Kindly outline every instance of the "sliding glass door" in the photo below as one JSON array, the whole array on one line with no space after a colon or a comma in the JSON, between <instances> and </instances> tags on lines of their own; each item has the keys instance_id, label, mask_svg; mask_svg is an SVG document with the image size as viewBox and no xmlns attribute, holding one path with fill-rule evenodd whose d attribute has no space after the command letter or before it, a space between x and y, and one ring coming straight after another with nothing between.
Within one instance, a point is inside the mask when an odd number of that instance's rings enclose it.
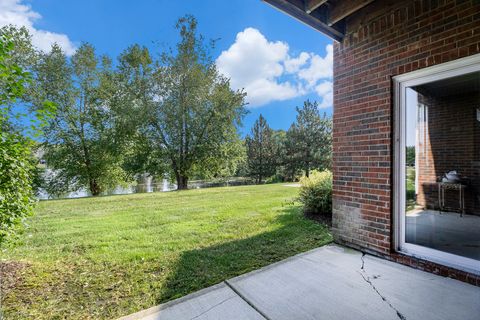
<instances>
[{"instance_id":1,"label":"sliding glass door","mask_svg":"<svg viewBox=\"0 0 480 320\"><path fill-rule=\"evenodd\" d=\"M398 76L394 78L395 92L395 195L394 200L396 232L395 238L397 250L412 255L480 274L480 55L467 58Z\"/></svg>"}]
</instances>

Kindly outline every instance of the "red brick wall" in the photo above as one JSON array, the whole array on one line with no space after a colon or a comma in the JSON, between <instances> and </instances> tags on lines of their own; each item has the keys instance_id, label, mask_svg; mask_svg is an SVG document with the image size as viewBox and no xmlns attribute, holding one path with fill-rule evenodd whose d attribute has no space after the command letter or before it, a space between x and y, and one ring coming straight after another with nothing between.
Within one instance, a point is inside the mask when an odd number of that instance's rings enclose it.
<instances>
[{"instance_id":1,"label":"red brick wall","mask_svg":"<svg viewBox=\"0 0 480 320\"><path fill-rule=\"evenodd\" d=\"M475 285L480 287L480 276L451 268L428 261L421 259L415 258L397 253L395 253L385 257L387 259L406 265L410 266L414 268L433 273L438 275L455 279Z\"/></svg>"},{"instance_id":2,"label":"red brick wall","mask_svg":"<svg viewBox=\"0 0 480 320\"><path fill-rule=\"evenodd\" d=\"M467 185L464 198L466 213L471 214L480 214L480 203L479 199L480 181L480 124L477 120L476 111L480 106L480 95L476 92L444 97L423 97L419 100L428 107L427 133L423 146L421 146L422 152L417 152L417 158L418 164L416 170L418 175L419 189L417 193L417 203L425 208L438 209L438 188L436 183L439 177L443 176L447 171L455 170L464 178ZM459 206L458 191L445 191L445 205L456 210Z\"/></svg>"},{"instance_id":3,"label":"red brick wall","mask_svg":"<svg viewBox=\"0 0 480 320\"><path fill-rule=\"evenodd\" d=\"M475 54L480 53L480 3L476 0L464 1L442 0L420 1L393 1L383 0L374 2L346 20L346 37L342 42L334 44L334 128L333 153L334 173L333 210L333 230L336 241L381 254L390 254L392 246L392 208L391 204L392 190L392 76Z\"/></svg>"}]
</instances>

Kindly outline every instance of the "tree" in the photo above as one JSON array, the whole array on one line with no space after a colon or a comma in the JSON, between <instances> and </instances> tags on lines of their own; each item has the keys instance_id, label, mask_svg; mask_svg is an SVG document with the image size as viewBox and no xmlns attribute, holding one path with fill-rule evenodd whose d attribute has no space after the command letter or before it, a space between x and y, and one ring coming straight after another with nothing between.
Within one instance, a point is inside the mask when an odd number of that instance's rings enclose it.
<instances>
[{"instance_id":1,"label":"tree","mask_svg":"<svg viewBox=\"0 0 480 320\"><path fill-rule=\"evenodd\" d=\"M214 178L219 179L231 177L235 175L239 171L246 160L246 154L244 142L239 137L226 144L223 144L218 151L219 157L210 157L200 166L196 166L193 168L194 176L199 179L210 179Z\"/></svg>"},{"instance_id":2,"label":"tree","mask_svg":"<svg viewBox=\"0 0 480 320\"><path fill-rule=\"evenodd\" d=\"M189 177L200 171L204 174L213 174L220 168L219 163L226 162L231 155L224 151L238 142L238 128L245 113L244 104L244 92L230 89L229 80L219 74L215 64L208 54L208 47L204 43L202 36L197 35L197 22L193 16L187 16L178 20L176 26L181 38L175 49L162 54L160 60L156 62L152 77L152 85L151 100L144 104L145 114L143 133L149 141L149 145L154 148L150 155L159 161L168 161L170 174L174 175L179 190L187 188Z\"/></svg>"},{"instance_id":3,"label":"tree","mask_svg":"<svg viewBox=\"0 0 480 320\"><path fill-rule=\"evenodd\" d=\"M0 28L0 37L3 37L11 42L11 47L9 50L8 58L1 63L7 68L21 70L24 75L28 75L28 81L19 82L19 81L13 83L22 88L21 92L5 90L2 86L0 90L3 94L10 92L13 94L19 93L18 97L7 102L2 107L2 112L5 118L3 125L2 130L11 132L14 131L21 135L31 137L40 135L40 130L44 125L47 119L54 113L55 109L53 105L47 101L43 101L43 104L37 108L32 108L26 103L31 92L33 69L38 60L38 51L33 47L30 32L24 27L20 28L12 25L7 25ZM21 74L17 73L11 76L18 76Z\"/></svg>"},{"instance_id":4,"label":"tree","mask_svg":"<svg viewBox=\"0 0 480 320\"><path fill-rule=\"evenodd\" d=\"M286 131L282 129L273 131L273 137L275 145L276 153L276 172L274 181L280 182L283 181L293 181L294 176L289 170L286 154L286 147L285 149L286 141Z\"/></svg>"},{"instance_id":5,"label":"tree","mask_svg":"<svg viewBox=\"0 0 480 320\"><path fill-rule=\"evenodd\" d=\"M322 170L331 167L332 120L324 114L321 117L318 107L318 103L306 100L302 108L297 107L297 115L296 120L291 126L287 132L286 143L285 147L288 165L291 171L303 170L308 178L311 169L317 169Z\"/></svg>"},{"instance_id":6,"label":"tree","mask_svg":"<svg viewBox=\"0 0 480 320\"><path fill-rule=\"evenodd\" d=\"M415 165L415 146L407 146L406 149L406 165L414 167Z\"/></svg>"},{"instance_id":7,"label":"tree","mask_svg":"<svg viewBox=\"0 0 480 320\"><path fill-rule=\"evenodd\" d=\"M24 71L12 58L12 52L15 47L14 42L3 34L0 37L0 244L20 226L23 220L32 213L35 200L32 185L34 168L30 148L30 141L22 137L18 132L12 131L9 122L9 106L22 96L26 85L30 78L29 74Z\"/></svg>"},{"instance_id":8,"label":"tree","mask_svg":"<svg viewBox=\"0 0 480 320\"><path fill-rule=\"evenodd\" d=\"M298 164L291 163L287 154L287 149L286 147L288 142L287 139L287 132L284 130L276 130L273 135L276 144L277 152L277 176L283 180L281 181L294 181L298 173Z\"/></svg>"},{"instance_id":9,"label":"tree","mask_svg":"<svg viewBox=\"0 0 480 320\"><path fill-rule=\"evenodd\" d=\"M145 112L154 99L153 86L153 72L154 68L152 59L148 48L136 44L129 47L121 53L118 59L118 66L114 75L114 79L111 83L110 106L115 116L118 136L123 140L124 150L124 155L123 168L128 175L130 179L134 179L137 175L147 173L153 175L162 174L168 169L162 158L159 162L159 157L154 156L155 152L154 147L141 128L146 122Z\"/></svg>"},{"instance_id":10,"label":"tree","mask_svg":"<svg viewBox=\"0 0 480 320\"><path fill-rule=\"evenodd\" d=\"M110 60L106 57L98 58L92 45L83 44L69 60L58 45L53 45L50 52L40 54L39 61L35 68L36 84L31 93L31 101L34 106L41 108L45 100L53 101L56 108L56 116L50 119L44 129L44 139L45 157L48 167L53 169L73 190L86 186L94 196L109 188L113 187L125 180L126 176L122 168L123 151L121 133L117 132L116 118L113 113L112 109L114 98L112 86L114 82Z\"/></svg>"},{"instance_id":11,"label":"tree","mask_svg":"<svg viewBox=\"0 0 480 320\"><path fill-rule=\"evenodd\" d=\"M261 114L252 127L251 134L246 137L247 156L247 160L249 172L249 175L255 178L257 183L262 183L263 179L271 176L275 173L277 165L277 158L278 154L273 130L268 125L264 117Z\"/></svg>"}]
</instances>

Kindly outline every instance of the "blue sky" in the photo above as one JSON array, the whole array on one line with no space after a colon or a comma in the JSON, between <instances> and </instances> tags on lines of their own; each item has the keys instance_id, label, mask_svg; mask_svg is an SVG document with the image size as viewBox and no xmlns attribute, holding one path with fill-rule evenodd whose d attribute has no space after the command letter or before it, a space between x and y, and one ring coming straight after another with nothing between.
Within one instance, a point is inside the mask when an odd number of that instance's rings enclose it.
<instances>
[{"instance_id":1,"label":"blue sky","mask_svg":"<svg viewBox=\"0 0 480 320\"><path fill-rule=\"evenodd\" d=\"M34 44L41 49L47 50L52 42L58 42L70 55L81 42L93 43L99 53L115 57L128 46L134 43L146 45L155 53L175 44L178 37L173 27L176 20L182 15L191 14L198 18L199 30L207 39L219 39L213 55L221 72L231 77L233 87L246 88L250 112L245 119L243 133L247 132L260 113L264 115L271 126L276 129L288 129L295 116L295 106L301 105L305 99L318 100L324 111L331 115L331 74L332 70L331 39L278 11L260 0L184 0L180 1L164 0L147 0L127 1L115 0L0 0L0 26L9 23L27 26L33 35Z\"/></svg>"}]
</instances>

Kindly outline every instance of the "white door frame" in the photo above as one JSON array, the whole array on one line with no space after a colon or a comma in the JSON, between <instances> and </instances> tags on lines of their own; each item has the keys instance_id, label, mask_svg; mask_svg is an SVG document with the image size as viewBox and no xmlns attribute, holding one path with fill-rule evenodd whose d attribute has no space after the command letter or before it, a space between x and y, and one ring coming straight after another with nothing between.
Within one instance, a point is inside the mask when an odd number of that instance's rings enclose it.
<instances>
[{"instance_id":1,"label":"white door frame","mask_svg":"<svg viewBox=\"0 0 480 320\"><path fill-rule=\"evenodd\" d=\"M480 54L476 54L468 57L407 73L393 77L394 103L394 150L393 187L393 226L394 230L393 239L395 250L401 253L469 272L480 275L480 261L405 242L405 173L406 115L406 89L410 87L474 72L480 72Z\"/></svg>"}]
</instances>

